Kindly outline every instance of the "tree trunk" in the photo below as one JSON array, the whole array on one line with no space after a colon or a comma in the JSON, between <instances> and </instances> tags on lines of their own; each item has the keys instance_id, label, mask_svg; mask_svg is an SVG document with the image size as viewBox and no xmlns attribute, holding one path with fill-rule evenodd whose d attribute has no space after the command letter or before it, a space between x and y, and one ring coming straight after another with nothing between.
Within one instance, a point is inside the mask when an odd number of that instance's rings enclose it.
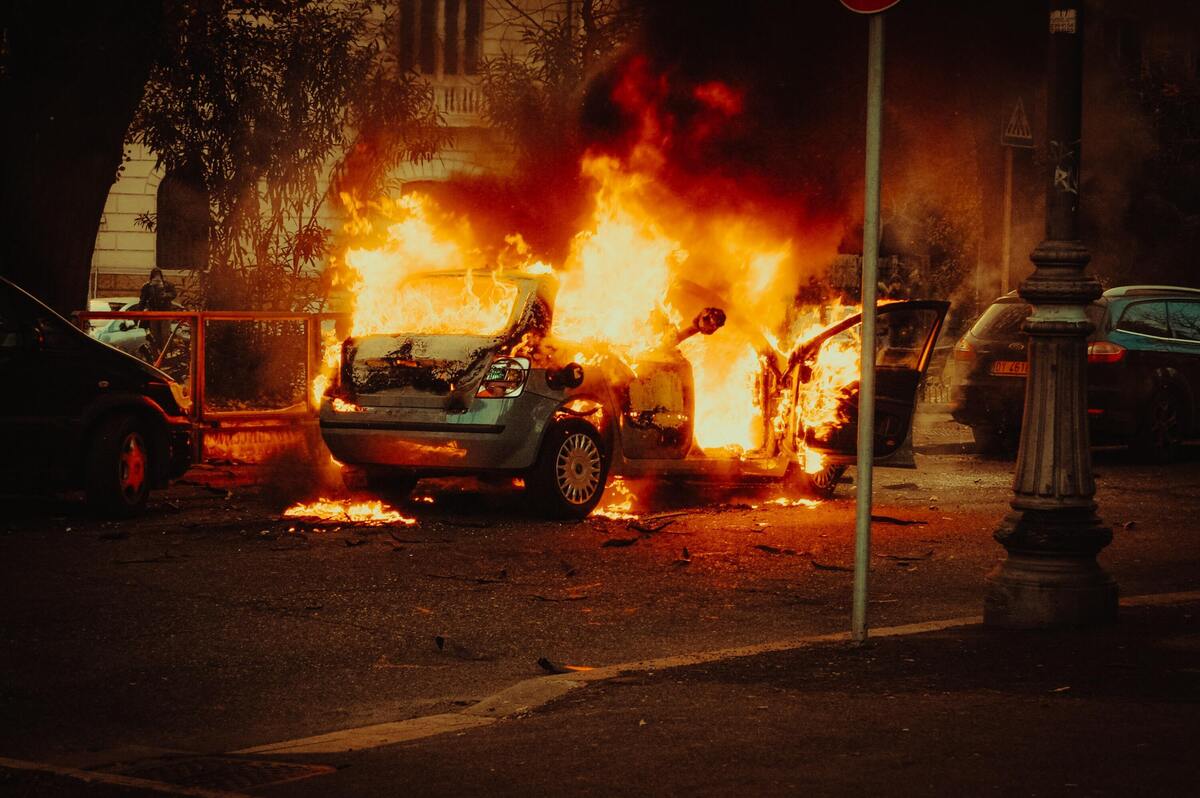
<instances>
[{"instance_id":1,"label":"tree trunk","mask_svg":"<svg viewBox=\"0 0 1200 798\"><path fill-rule=\"evenodd\" d=\"M63 314L86 307L92 255L104 205L122 159L124 138L157 51L162 15L161 0L121 0L65 5L34 0L9 0L0 18L7 50L0 58L0 104L4 109L0 147L0 207L5 232L0 238L0 272Z\"/></svg>"}]
</instances>

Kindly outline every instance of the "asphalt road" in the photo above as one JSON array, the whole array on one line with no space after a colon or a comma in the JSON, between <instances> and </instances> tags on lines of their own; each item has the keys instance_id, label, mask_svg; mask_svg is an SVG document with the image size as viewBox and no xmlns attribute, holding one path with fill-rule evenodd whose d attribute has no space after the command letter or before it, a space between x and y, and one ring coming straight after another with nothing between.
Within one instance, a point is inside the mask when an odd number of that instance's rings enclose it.
<instances>
[{"instance_id":1,"label":"asphalt road","mask_svg":"<svg viewBox=\"0 0 1200 798\"><path fill-rule=\"evenodd\" d=\"M854 506L851 484L818 507L770 505L771 494L655 493L634 485L646 503L638 530L624 520L593 518L578 524L546 523L527 516L518 494L496 487L444 482L419 492L435 501L410 505L417 526L386 529L337 525L312 526L279 519L281 481L303 493L296 469L268 491L246 482L262 475L219 467L194 470L184 483L156 496L147 517L124 523L94 523L70 499L7 499L0 527L0 566L4 573L0 620L0 756L67 767L100 768L187 752L222 753L346 729L458 712L511 685L546 675L538 660L580 667L598 667L841 631L848 626ZM990 535L1007 509L1012 464L967 454L965 431L935 412L918 416L916 470L878 471L870 617L880 627L980 613L984 576L1003 554ZM1116 528L1102 559L1127 595L1200 589L1200 545L1193 520L1200 512L1200 452L1170 466L1140 466L1117 450L1095 453L1102 516ZM293 784L334 784L341 772ZM503 734L506 724L460 734Z\"/></svg>"}]
</instances>

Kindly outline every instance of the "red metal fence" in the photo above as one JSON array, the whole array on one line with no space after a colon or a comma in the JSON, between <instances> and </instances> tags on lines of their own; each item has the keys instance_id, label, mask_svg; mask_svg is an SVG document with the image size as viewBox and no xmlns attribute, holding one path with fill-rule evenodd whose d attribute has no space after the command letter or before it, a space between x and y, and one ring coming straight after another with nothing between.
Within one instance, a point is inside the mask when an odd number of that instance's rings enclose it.
<instances>
[{"instance_id":1,"label":"red metal fence","mask_svg":"<svg viewBox=\"0 0 1200 798\"><path fill-rule=\"evenodd\" d=\"M75 314L82 328L99 339L157 366L182 385L190 401L187 411L196 428L197 459L245 459L228 456L237 438L281 441L302 435L306 427L314 429L318 398L313 396L311 386L321 367L323 340L344 338L349 314L251 311L81 311Z\"/></svg>"}]
</instances>

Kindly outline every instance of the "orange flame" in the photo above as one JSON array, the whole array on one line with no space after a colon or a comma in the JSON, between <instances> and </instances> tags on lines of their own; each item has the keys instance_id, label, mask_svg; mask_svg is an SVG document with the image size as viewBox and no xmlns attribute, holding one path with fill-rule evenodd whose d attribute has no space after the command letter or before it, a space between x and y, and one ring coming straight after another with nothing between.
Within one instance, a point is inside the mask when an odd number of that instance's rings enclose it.
<instances>
[{"instance_id":1,"label":"orange flame","mask_svg":"<svg viewBox=\"0 0 1200 798\"><path fill-rule=\"evenodd\" d=\"M408 526L417 524L416 518L407 517L378 501L354 501L322 498L310 503L302 503L291 506L282 513L285 518L297 518L314 521L350 523L368 525L379 525L400 524Z\"/></svg>"},{"instance_id":2,"label":"orange flame","mask_svg":"<svg viewBox=\"0 0 1200 798\"><path fill-rule=\"evenodd\" d=\"M638 139L625 157L588 152L580 168L594 187L592 213L573 237L566 260L554 267L538 260L518 232L508 235L495 256L486 257L466 220L447 213L426 196L414 194L362 203L346 195L348 243L338 265L338 277L354 298L352 336L386 333L488 334L502 329L510 316L516 288L497 277L505 270L558 275L552 334L571 343L581 363L614 356L636 373L640 358L676 347L677 332L697 309L681 305L673 291L683 280L698 285L706 297L719 297L729 317L725 328L710 336L695 335L678 346L694 372L694 440L704 450L735 457L763 447L766 435L781 436L791 429L790 414L797 412L807 426L823 429L841 421L841 398L858 379L858 351L852 335L836 336L814 358L811 380L800 388L797 402L780 385L768 384L771 364L786 363L793 347L857 309L843 305L799 311L794 304L801 281L829 263L842 234L840 224L810 224L799 234L794 224L776 221L759 205L744 198L707 208L671 188L663 145L675 132L677 122L659 110L668 89L665 77L650 75L644 62L635 62L614 93L614 99L638 118ZM713 81L696 86L690 95L703 109L691 134L708 133L700 127L725 124L743 111L742 93L724 84ZM338 345L326 345L325 370L312 389L319 400L338 366ZM467 280L412 279L420 272L467 271ZM809 451L803 464L810 473L821 469L821 457ZM773 417L765 419L767 394L771 395ZM612 506L611 513L628 513L628 507ZM802 447L802 430L792 443Z\"/></svg>"}]
</instances>

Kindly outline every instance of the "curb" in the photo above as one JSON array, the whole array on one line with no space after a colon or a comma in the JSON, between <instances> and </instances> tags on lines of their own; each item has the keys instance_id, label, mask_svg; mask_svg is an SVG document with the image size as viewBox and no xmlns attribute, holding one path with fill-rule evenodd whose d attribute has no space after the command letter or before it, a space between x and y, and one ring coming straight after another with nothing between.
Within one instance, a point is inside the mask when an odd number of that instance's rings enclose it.
<instances>
[{"instance_id":1,"label":"curb","mask_svg":"<svg viewBox=\"0 0 1200 798\"><path fill-rule=\"evenodd\" d=\"M372 725L240 749L230 754L320 754L341 753L421 739L453 731L462 731L492 724L496 721L526 714L590 683L607 680L630 672L660 670L798 649L826 643L850 642L850 632L836 632L773 641L765 643L620 663L582 671L529 678L502 690L460 711ZM874 638L902 637L982 624L981 614L872 629L869 635ZM1200 590L1126 597L1119 602L1122 607L1165 606L1200 600Z\"/></svg>"}]
</instances>

